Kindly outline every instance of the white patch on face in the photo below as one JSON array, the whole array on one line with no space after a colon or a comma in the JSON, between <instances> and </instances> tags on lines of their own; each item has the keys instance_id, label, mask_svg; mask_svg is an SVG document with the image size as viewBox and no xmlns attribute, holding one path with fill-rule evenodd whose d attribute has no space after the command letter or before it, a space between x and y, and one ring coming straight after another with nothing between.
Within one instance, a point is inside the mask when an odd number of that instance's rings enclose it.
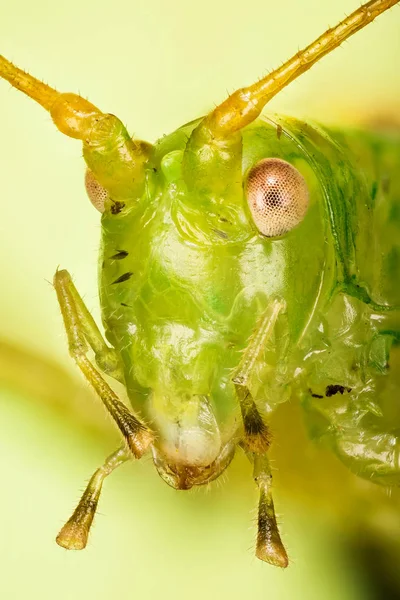
<instances>
[{"instance_id":1,"label":"white patch on face","mask_svg":"<svg viewBox=\"0 0 400 600\"><path fill-rule=\"evenodd\" d=\"M134 323L129 323L127 329L128 333L131 335L135 335L135 334L137 330L137 325Z\"/></svg>"},{"instance_id":2,"label":"white patch on face","mask_svg":"<svg viewBox=\"0 0 400 600\"><path fill-rule=\"evenodd\" d=\"M215 460L221 451L221 438L219 428L209 402L205 396L195 395L189 397L175 398L171 399L165 396L153 394L151 405L153 419L158 435L157 446L168 460L175 464L182 464L190 466L207 466Z\"/></svg>"}]
</instances>

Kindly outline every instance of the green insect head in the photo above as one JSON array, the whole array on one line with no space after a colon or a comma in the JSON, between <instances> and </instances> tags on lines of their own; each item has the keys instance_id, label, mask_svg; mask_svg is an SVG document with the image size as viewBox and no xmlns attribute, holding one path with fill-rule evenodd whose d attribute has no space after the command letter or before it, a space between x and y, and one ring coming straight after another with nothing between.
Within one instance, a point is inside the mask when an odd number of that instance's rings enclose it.
<instances>
[{"instance_id":1,"label":"green insect head","mask_svg":"<svg viewBox=\"0 0 400 600\"><path fill-rule=\"evenodd\" d=\"M186 489L212 481L227 468L239 443L252 456L264 456L270 442L266 413L289 397L291 372L286 356L304 333L321 286L326 259L324 206L318 180L299 145L277 124L256 119L244 128L219 136L211 131L208 117L183 127L150 146L120 134L119 141L107 146L113 154L106 180L98 175L103 156L98 149L86 148L84 154L90 170L86 173L86 187L93 202L102 212L102 252L99 273L102 314L108 340L122 358L123 381L134 409L155 433L152 451L155 466L163 479L175 489ZM267 559L282 566L288 561L282 545L277 541ZM115 156L127 157L120 147L130 147L137 156L127 164L131 170L124 180L125 161L116 166ZM259 555L266 557L264 543L260 543Z\"/></svg>"},{"instance_id":2,"label":"green insect head","mask_svg":"<svg viewBox=\"0 0 400 600\"><path fill-rule=\"evenodd\" d=\"M240 414L235 380L250 359L256 367L268 369L259 347L267 340L254 340L266 315L270 317L262 327L268 326L286 312L285 308L297 296L303 297L308 306L321 277L323 254L315 252L308 271L299 284L295 271L303 252L305 229L300 230L309 202L309 187L297 167L277 156L286 154L304 171L314 187L314 177L292 140L277 140L275 126L263 124L245 135L235 134L233 143L213 151L211 163L206 163L204 147L196 151L189 146L196 137L196 126L186 126L157 143L147 165L142 195L130 206L125 199L115 201L89 177L89 193L96 204L104 198L102 222L101 301L108 338L114 347L120 347L125 366L125 383L134 406L159 433L155 443L158 466L166 456L169 468L175 463L189 467L208 467L239 432ZM306 230L320 229L320 235L313 235L317 242L323 240L323 225L317 199L313 197ZM199 483L191 471L190 479L168 480L175 488ZM244 156L255 166L242 169ZM303 299L298 298L296 313L301 313ZM248 156L250 146L260 159ZM300 320L296 330L304 327ZM253 138L259 138L254 147Z\"/></svg>"},{"instance_id":3,"label":"green insect head","mask_svg":"<svg viewBox=\"0 0 400 600\"><path fill-rule=\"evenodd\" d=\"M53 121L64 134L82 141L86 166L86 190L95 207L103 214L99 286L104 328L118 359L96 356L98 366L124 383L137 419L126 415L126 409L99 381L85 358L76 361L102 397L137 458L151 448L157 470L168 485L184 490L216 479L232 460L237 444L242 446L254 464L254 477L260 489L257 557L284 568L289 563L277 529L271 492L271 475L266 453L271 440L265 417L288 397L297 366L296 349L304 337L319 301L332 286L335 259L327 212L326 192L295 120L286 129L285 122L258 118L267 102L317 61L396 2L373 0L260 81L238 90L205 117L184 126L153 144L131 138L121 121L112 114L105 114L79 95L58 93L0 57L0 74L50 112ZM86 540L104 477L128 457L125 449L117 451L93 477L74 515L59 534L58 543L69 548L83 548ZM56 275L60 303L66 321L68 298L78 297L65 271Z\"/></svg>"}]
</instances>

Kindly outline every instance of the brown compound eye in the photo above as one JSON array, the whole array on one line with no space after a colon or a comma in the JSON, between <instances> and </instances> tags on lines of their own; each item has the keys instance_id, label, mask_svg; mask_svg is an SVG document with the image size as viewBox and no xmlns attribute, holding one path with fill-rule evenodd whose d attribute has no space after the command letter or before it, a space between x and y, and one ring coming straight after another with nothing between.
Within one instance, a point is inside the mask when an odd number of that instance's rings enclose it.
<instances>
[{"instance_id":1,"label":"brown compound eye","mask_svg":"<svg viewBox=\"0 0 400 600\"><path fill-rule=\"evenodd\" d=\"M108 197L108 193L105 188L100 185L95 178L91 170L87 168L85 175L85 186L87 194L91 202L94 206L99 212L103 213L105 209L105 201Z\"/></svg>"},{"instance_id":2,"label":"brown compound eye","mask_svg":"<svg viewBox=\"0 0 400 600\"><path fill-rule=\"evenodd\" d=\"M261 234L268 237L280 236L297 226L305 216L309 201L309 194L306 182L298 170L286 161L276 158L268 158L262 160L251 169L248 175L245 189L248 203L254 222Z\"/></svg>"}]
</instances>

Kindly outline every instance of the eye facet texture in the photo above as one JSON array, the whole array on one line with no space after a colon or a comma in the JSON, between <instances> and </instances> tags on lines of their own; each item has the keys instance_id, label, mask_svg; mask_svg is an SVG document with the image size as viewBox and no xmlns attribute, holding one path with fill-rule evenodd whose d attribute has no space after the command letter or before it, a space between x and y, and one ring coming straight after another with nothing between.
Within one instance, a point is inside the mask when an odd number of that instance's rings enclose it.
<instances>
[{"instance_id":1,"label":"eye facet texture","mask_svg":"<svg viewBox=\"0 0 400 600\"><path fill-rule=\"evenodd\" d=\"M276 158L268 158L260 161L251 169L248 175L245 189L248 203L254 222L261 234L268 237L280 236L292 229L301 222L307 210L309 201L309 194L306 182L298 170L286 161Z\"/></svg>"},{"instance_id":2,"label":"eye facet texture","mask_svg":"<svg viewBox=\"0 0 400 600\"><path fill-rule=\"evenodd\" d=\"M87 169L85 175L85 186L87 194L91 202L94 206L99 212L103 213L105 209L105 201L108 195L107 191L98 183L90 169Z\"/></svg>"}]
</instances>

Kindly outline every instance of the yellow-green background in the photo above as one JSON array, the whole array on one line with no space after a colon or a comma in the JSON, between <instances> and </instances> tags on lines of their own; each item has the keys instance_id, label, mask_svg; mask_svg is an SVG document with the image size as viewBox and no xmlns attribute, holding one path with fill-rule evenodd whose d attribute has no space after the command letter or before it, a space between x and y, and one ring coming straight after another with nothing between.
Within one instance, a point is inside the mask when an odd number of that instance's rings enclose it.
<instances>
[{"instance_id":1,"label":"yellow-green background","mask_svg":"<svg viewBox=\"0 0 400 600\"><path fill-rule=\"evenodd\" d=\"M342 548L342 533L331 516L298 500L309 484L304 473L303 489L282 486L275 491L285 539L293 562L284 573L253 559L254 521L257 496L244 460L239 458L222 484L190 493L175 492L160 481L148 461L121 469L107 483L93 535L86 553L67 553L54 544L53 537L70 511L91 472L113 448L116 438L110 423L97 412L84 382L71 383L56 364L76 377L67 352L55 295L48 282L58 265L69 269L88 305L98 319L96 276L99 217L85 197L82 181L83 167L79 143L59 135L45 112L4 83L0 87L0 338L55 361L45 374L27 355L25 363L4 346L0 359L0 598L7 600L146 598L235 599L244 598L348 600L367 597L368 589ZM135 135L151 141L202 114L236 88L253 80L276 66L360 4L353 0L249 0L239 3L232 0L135 0L50 2L43 0L3 0L0 5L0 53L62 91L79 91L105 111L115 112ZM271 103L270 110L336 123L365 123L375 119L398 120L399 95L400 11L397 6L288 88ZM46 406L61 396L66 403L70 395L72 404L93 407L97 425L91 430L80 420ZM280 435L278 446L293 445L293 438ZM307 448L310 465L317 455Z\"/></svg>"}]
</instances>

